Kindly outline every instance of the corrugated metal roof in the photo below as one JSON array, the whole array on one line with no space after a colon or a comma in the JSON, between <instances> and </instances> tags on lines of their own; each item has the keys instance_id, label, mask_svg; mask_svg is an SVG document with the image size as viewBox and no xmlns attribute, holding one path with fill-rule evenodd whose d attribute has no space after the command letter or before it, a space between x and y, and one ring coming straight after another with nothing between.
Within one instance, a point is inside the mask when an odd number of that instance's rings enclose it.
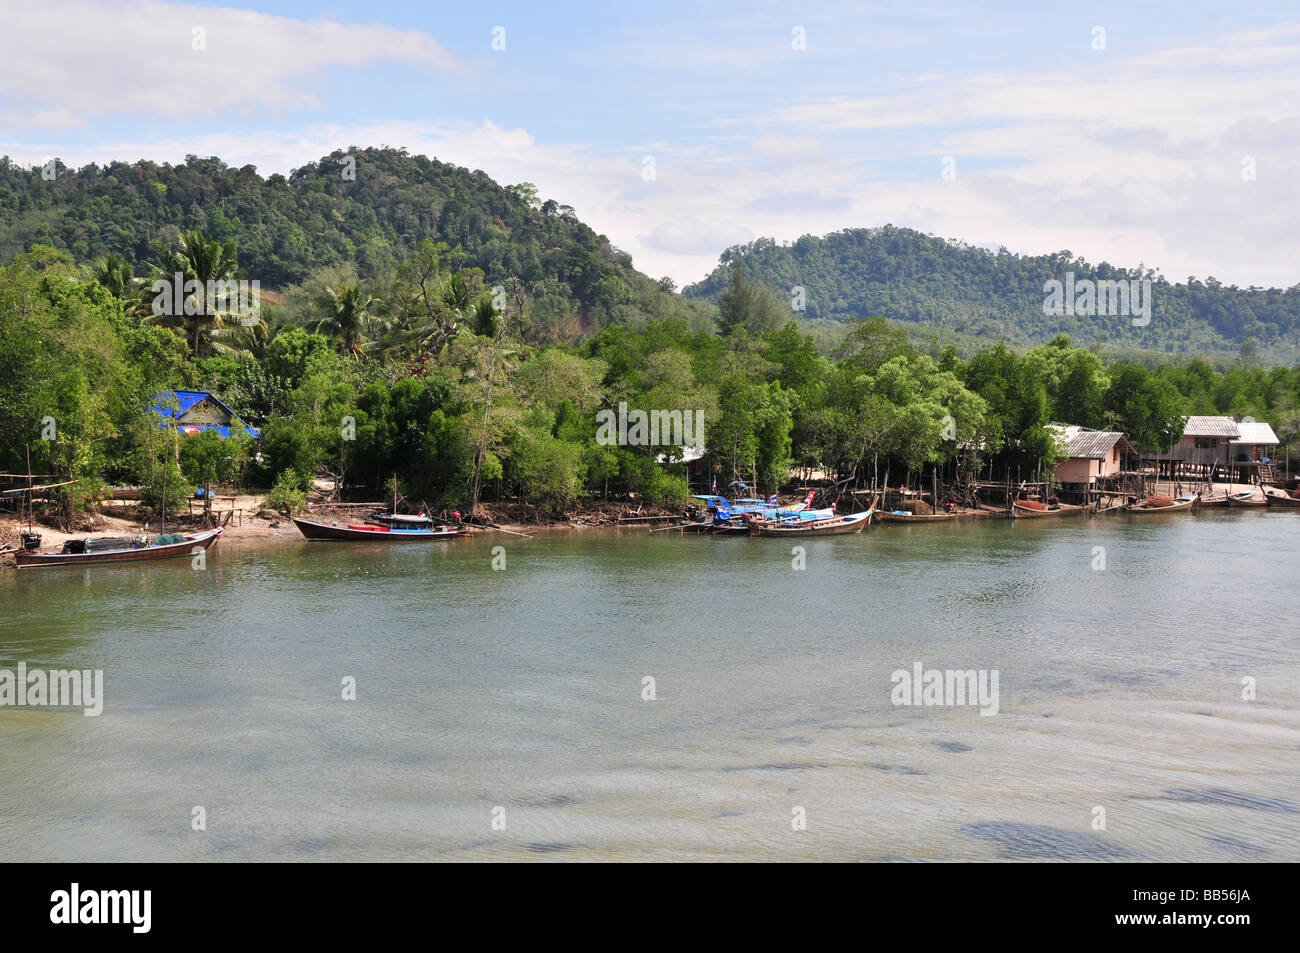
<instances>
[{"instance_id":1,"label":"corrugated metal roof","mask_svg":"<svg viewBox=\"0 0 1300 953\"><path fill-rule=\"evenodd\" d=\"M232 427L206 423L204 424L182 424L176 427L177 433L182 436L192 436L209 430L216 431L221 437L231 437ZM246 426L244 429L247 434L255 438L259 438L258 429ZM164 420L159 422L159 428L170 429L171 425Z\"/></svg>"},{"instance_id":2,"label":"corrugated metal roof","mask_svg":"<svg viewBox=\"0 0 1300 953\"><path fill-rule=\"evenodd\" d=\"M1122 432L1112 432L1092 430L1074 425L1066 426L1055 425L1053 429L1057 432L1058 442L1063 445L1068 458L1093 459L1103 459L1109 455L1117 442L1124 441L1121 449L1127 452L1136 452Z\"/></svg>"},{"instance_id":3,"label":"corrugated metal roof","mask_svg":"<svg viewBox=\"0 0 1300 953\"><path fill-rule=\"evenodd\" d=\"M1237 439L1229 442L1246 445L1276 445L1280 442L1270 425L1265 422L1248 422L1244 421L1237 424L1241 434Z\"/></svg>"},{"instance_id":4,"label":"corrugated metal roof","mask_svg":"<svg viewBox=\"0 0 1300 953\"><path fill-rule=\"evenodd\" d=\"M1184 437L1221 437L1236 438L1239 434L1239 425L1229 416L1188 416L1183 433Z\"/></svg>"},{"instance_id":5,"label":"corrugated metal roof","mask_svg":"<svg viewBox=\"0 0 1300 953\"><path fill-rule=\"evenodd\" d=\"M206 392L179 390L175 391L164 391L154 395L154 403L150 409L165 416L182 416L205 398L213 395ZM176 407L171 406L173 398L176 403ZM218 404L224 407L219 400L214 397Z\"/></svg>"},{"instance_id":6,"label":"corrugated metal roof","mask_svg":"<svg viewBox=\"0 0 1300 953\"><path fill-rule=\"evenodd\" d=\"M216 396L208 392L177 390L175 391L164 391L154 395L150 410L163 417L179 419L200 402L209 398L226 412L233 420L239 417ZM177 428L182 435L191 435L208 430L217 430L222 437L230 437L230 427L208 423L183 425ZM255 428L245 427L246 432L255 439L260 435ZM167 419L160 421L160 426L168 427Z\"/></svg>"}]
</instances>

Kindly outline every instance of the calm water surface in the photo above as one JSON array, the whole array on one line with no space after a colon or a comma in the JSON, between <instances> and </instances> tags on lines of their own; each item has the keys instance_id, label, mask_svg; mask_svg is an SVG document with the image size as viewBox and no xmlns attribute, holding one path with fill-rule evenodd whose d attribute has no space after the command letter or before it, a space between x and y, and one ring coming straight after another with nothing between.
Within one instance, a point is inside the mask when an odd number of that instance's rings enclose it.
<instances>
[{"instance_id":1,"label":"calm water surface","mask_svg":"<svg viewBox=\"0 0 1300 953\"><path fill-rule=\"evenodd\" d=\"M0 667L103 668L107 701L99 718L68 709L0 708L0 860L355 860L634 859L1300 861L1300 651L1295 610L1300 513L1224 513L874 528L863 535L803 541L807 569L792 569L792 541L649 536L643 531L559 533L398 546L293 543L258 549L227 543L197 572L188 563L0 572ZM894 707L890 674L919 660L925 667L998 670L1001 711L988 718L972 707ZM207 831L190 829L194 806L206 809ZM492 570L493 546L505 547L506 570ZM346 676L356 678L356 701L340 698ZM1255 679L1256 700L1242 700L1244 677ZM643 700L643 678L655 679L655 700ZM791 825L801 807L807 830Z\"/></svg>"}]
</instances>

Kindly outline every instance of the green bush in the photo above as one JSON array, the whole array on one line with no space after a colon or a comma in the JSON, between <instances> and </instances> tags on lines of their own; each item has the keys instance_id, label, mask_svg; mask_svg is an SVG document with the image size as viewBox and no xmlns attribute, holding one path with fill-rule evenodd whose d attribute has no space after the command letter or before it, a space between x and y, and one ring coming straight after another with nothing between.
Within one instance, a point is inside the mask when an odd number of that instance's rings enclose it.
<instances>
[{"instance_id":1,"label":"green bush","mask_svg":"<svg viewBox=\"0 0 1300 953\"><path fill-rule=\"evenodd\" d=\"M267 496L266 503L268 507L290 515L303 511L306 507L306 495L299 487L299 478L296 472L291 468L283 471L279 474L273 487Z\"/></svg>"},{"instance_id":2,"label":"green bush","mask_svg":"<svg viewBox=\"0 0 1300 953\"><path fill-rule=\"evenodd\" d=\"M167 515L173 516L179 513L185 506L186 500L192 493L194 488L186 479L180 468L174 460L168 459L156 463L152 475L152 482L144 487L141 493L141 502L156 512L165 504Z\"/></svg>"},{"instance_id":3,"label":"green bush","mask_svg":"<svg viewBox=\"0 0 1300 953\"><path fill-rule=\"evenodd\" d=\"M193 436L183 438L180 444L180 463L186 479L197 486L207 483L230 485L237 481L247 459L252 439L245 434L222 438L216 431L209 430Z\"/></svg>"},{"instance_id":4,"label":"green bush","mask_svg":"<svg viewBox=\"0 0 1300 953\"><path fill-rule=\"evenodd\" d=\"M304 491L309 488L317 465L317 455L307 428L301 423L285 417L274 417L267 421L260 443L261 465L257 475L263 484L279 485L285 472L293 474L298 488Z\"/></svg>"}]
</instances>

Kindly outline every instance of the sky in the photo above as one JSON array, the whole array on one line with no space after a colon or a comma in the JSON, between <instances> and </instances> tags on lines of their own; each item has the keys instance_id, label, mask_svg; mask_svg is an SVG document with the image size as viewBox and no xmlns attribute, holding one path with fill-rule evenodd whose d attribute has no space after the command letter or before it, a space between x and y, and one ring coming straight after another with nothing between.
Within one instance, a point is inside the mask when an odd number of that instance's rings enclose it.
<instances>
[{"instance_id":1,"label":"sky","mask_svg":"<svg viewBox=\"0 0 1300 953\"><path fill-rule=\"evenodd\" d=\"M190 153L282 174L340 148L389 145L485 172L504 185L529 180L631 255L640 271L685 285L703 278L730 244L892 224L976 245L1031 255L1067 250L1095 262L1155 268L1172 280L1212 277L1229 284L1291 287L1300 281L1300 5L1289 3L907 3L648 2L462 3L424 2L183 4L145 0L0 0L0 152L25 165L147 160L179 163Z\"/></svg>"}]
</instances>

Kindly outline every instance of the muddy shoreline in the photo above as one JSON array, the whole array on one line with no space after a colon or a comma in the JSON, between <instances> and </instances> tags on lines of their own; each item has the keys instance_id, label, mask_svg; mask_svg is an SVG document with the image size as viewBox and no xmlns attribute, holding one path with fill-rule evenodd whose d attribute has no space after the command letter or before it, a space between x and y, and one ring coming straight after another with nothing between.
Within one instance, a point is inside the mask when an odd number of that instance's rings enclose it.
<instances>
[{"instance_id":1,"label":"muddy shoreline","mask_svg":"<svg viewBox=\"0 0 1300 953\"><path fill-rule=\"evenodd\" d=\"M625 527L639 529L669 524L671 520L619 523L618 519L638 516L636 509L607 503L567 512L564 518L556 518L525 504L480 505L473 522L489 524L479 531L485 535L531 534L541 532L574 531ZM41 535L40 552L58 551L67 540L96 536L130 536L159 533L163 530L157 516L145 521L137 507L108 507L102 512L81 514L69 532L62 529L51 520L43 523L38 516L32 528ZM304 537L287 516L265 509L257 497L238 497L235 502L236 513L222 528L221 546L260 547L303 541ZM341 507L315 501L302 515L327 522L361 522L372 510L366 507ZM27 520L12 513L0 514L0 549L19 546L20 533L27 529ZM167 518L167 532L194 532L204 528L201 513ZM682 514L660 509L646 510L645 516L678 518ZM0 555L0 566L14 567L13 551ZM434 513L434 518L454 522L455 517L449 513ZM228 505L214 508L218 519L224 518Z\"/></svg>"}]
</instances>

